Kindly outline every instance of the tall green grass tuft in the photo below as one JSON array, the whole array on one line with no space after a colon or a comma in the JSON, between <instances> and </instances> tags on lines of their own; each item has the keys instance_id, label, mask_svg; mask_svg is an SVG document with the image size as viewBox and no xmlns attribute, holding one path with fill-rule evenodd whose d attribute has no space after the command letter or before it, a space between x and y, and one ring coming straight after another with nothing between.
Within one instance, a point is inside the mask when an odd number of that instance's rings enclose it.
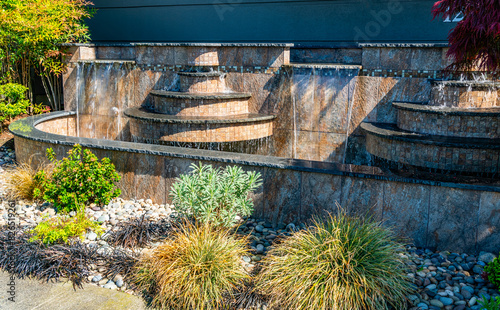
<instances>
[{"instance_id":1,"label":"tall green grass tuft","mask_svg":"<svg viewBox=\"0 0 500 310\"><path fill-rule=\"evenodd\" d=\"M337 216L332 216L325 222L316 221L312 227L296 233L276 246L263 261L263 268L257 281L259 289L268 295L270 305L279 309L348 309L352 310L387 309L391 306L403 310L406 306L406 296L410 291L411 285L406 276L405 263L399 254L405 249L394 238L393 233L376 222L348 216L342 212Z\"/></svg>"},{"instance_id":2,"label":"tall green grass tuft","mask_svg":"<svg viewBox=\"0 0 500 310\"><path fill-rule=\"evenodd\" d=\"M142 258L137 267L136 283L140 289L152 298L152 306L164 309L218 309L223 308L227 301L248 276L240 264L241 256L248 255L246 247L247 239L238 239L226 229L220 228L214 228L207 224L201 224L197 225L186 223L180 230L174 233L173 237L155 249L152 254Z\"/></svg>"}]
</instances>

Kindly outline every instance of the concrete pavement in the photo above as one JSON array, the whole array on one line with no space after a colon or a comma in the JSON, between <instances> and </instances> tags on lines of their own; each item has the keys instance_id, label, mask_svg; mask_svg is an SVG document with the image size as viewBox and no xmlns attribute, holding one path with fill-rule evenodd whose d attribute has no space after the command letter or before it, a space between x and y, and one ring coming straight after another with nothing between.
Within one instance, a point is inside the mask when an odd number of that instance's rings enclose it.
<instances>
[{"instance_id":1,"label":"concrete pavement","mask_svg":"<svg viewBox=\"0 0 500 310\"><path fill-rule=\"evenodd\" d=\"M84 289L78 289L75 291L71 283L47 283L31 279L15 279L13 287L11 285L10 275L4 271L0 271L0 309L4 310L123 310L142 310L146 309L145 304L141 298L122 292L102 288L89 284L84 285ZM15 302L12 302L12 297L14 297Z\"/></svg>"}]
</instances>

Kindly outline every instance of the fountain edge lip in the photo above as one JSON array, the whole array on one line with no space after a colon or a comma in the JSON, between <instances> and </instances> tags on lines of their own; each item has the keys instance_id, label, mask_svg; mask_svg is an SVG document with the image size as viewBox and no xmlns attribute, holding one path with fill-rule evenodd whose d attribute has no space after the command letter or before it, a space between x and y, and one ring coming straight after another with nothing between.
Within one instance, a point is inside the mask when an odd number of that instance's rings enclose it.
<instances>
[{"instance_id":1,"label":"fountain edge lip","mask_svg":"<svg viewBox=\"0 0 500 310\"><path fill-rule=\"evenodd\" d=\"M148 110L142 107L133 107L125 110L124 115L128 117L140 120L176 124L180 123L189 124L235 124L257 122L271 121L277 117L276 115L272 115L252 113L240 114L232 116L204 116L200 117L190 116L180 116L165 114L163 114Z\"/></svg>"},{"instance_id":2,"label":"fountain edge lip","mask_svg":"<svg viewBox=\"0 0 500 310\"><path fill-rule=\"evenodd\" d=\"M181 92L175 91L153 90L149 94L156 97L162 97L180 99L208 100L233 99L248 99L252 97L252 94L248 93L232 92L208 93Z\"/></svg>"},{"instance_id":3,"label":"fountain edge lip","mask_svg":"<svg viewBox=\"0 0 500 310\"><path fill-rule=\"evenodd\" d=\"M34 127L39 124L57 118L77 115L75 111L58 111L29 117L15 121L9 127L9 131L16 137L46 143L71 146L78 143L83 147L107 150L155 155L177 158L185 158L193 160L200 160L211 161L273 169L290 170L298 172L310 172L341 176L354 177L385 181L389 181L456 188L495 192L500 192L500 187L437 181L408 178L363 172L353 172L348 169L338 169L342 164L323 162L318 162L296 159L290 159L270 156L236 153L207 150L189 149L178 147L99 139L72 137L44 132ZM19 127L28 126L29 130L25 131L14 128L13 124L19 124ZM356 166L370 168L374 171L374 167Z\"/></svg>"},{"instance_id":4,"label":"fountain edge lip","mask_svg":"<svg viewBox=\"0 0 500 310\"><path fill-rule=\"evenodd\" d=\"M176 73L180 76L199 77L219 77L224 76L228 73L225 72L215 71L180 71Z\"/></svg>"},{"instance_id":5,"label":"fountain edge lip","mask_svg":"<svg viewBox=\"0 0 500 310\"><path fill-rule=\"evenodd\" d=\"M444 107L438 106L433 106L427 105L427 102L413 102L395 101L391 103L394 107L400 110L433 114L451 115L468 116L500 116L500 107L479 108L481 107L473 108Z\"/></svg>"},{"instance_id":6,"label":"fountain edge lip","mask_svg":"<svg viewBox=\"0 0 500 310\"><path fill-rule=\"evenodd\" d=\"M486 81L480 82L472 80L463 80L465 81L457 80L448 80L438 79L428 78L430 79L426 79L434 86L435 85L441 85L451 87L471 87L477 89L489 89L491 88L500 89L500 82L498 81Z\"/></svg>"},{"instance_id":7,"label":"fountain edge lip","mask_svg":"<svg viewBox=\"0 0 500 310\"><path fill-rule=\"evenodd\" d=\"M439 146L460 148L477 149L487 149L500 150L500 139L452 137L417 133L407 131L397 128L396 124L362 122L360 126L363 130L369 134L388 139L414 143L417 144L434 145Z\"/></svg>"}]
</instances>

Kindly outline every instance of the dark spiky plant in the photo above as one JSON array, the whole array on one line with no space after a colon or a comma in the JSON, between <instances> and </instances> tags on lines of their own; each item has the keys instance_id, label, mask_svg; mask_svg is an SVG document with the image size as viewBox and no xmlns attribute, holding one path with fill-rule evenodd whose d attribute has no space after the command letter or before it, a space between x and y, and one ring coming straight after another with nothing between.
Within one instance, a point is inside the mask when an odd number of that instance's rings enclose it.
<instances>
[{"instance_id":1,"label":"dark spiky plant","mask_svg":"<svg viewBox=\"0 0 500 310\"><path fill-rule=\"evenodd\" d=\"M500 67L500 1L496 0L478 0L474 1L466 0L442 0L435 2L432 11L434 18L441 15L445 18L452 18L458 14L463 14L464 18L455 27L450 33L448 38L450 44L450 48L447 55L452 57L454 61L447 69L450 71L470 71L475 70L486 71L490 71L498 74Z\"/></svg>"},{"instance_id":2,"label":"dark spiky plant","mask_svg":"<svg viewBox=\"0 0 500 310\"><path fill-rule=\"evenodd\" d=\"M4 227L0 227L0 268L6 270L22 278L27 277L35 277L35 278L48 281L54 279L66 278L73 283L74 287L78 287L82 288L83 284L91 273L91 264L97 264L101 259L96 248L90 247L82 243L77 240L69 244L48 246L39 241L30 242L31 234L21 230L9 230Z\"/></svg>"},{"instance_id":3,"label":"dark spiky plant","mask_svg":"<svg viewBox=\"0 0 500 310\"><path fill-rule=\"evenodd\" d=\"M127 221L119 223L116 228L109 232L106 241L110 244L127 248L144 247L148 245L149 243L166 236L171 228L171 224L165 219L158 221L151 221L145 218L145 213L141 217L133 218Z\"/></svg>"}]
</instances>

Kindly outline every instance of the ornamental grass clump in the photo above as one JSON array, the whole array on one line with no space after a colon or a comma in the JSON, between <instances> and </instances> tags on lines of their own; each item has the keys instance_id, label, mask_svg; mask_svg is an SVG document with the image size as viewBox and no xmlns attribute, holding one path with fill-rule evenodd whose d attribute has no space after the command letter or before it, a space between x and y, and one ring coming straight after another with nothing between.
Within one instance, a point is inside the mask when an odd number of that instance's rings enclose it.
<instances>
[{"instance_id":1,"label":"ornamental grass clump","mask_svg":"<svg viewBox=\"0 0 500 310\"><path fill-rule=\"evenodd\" d=\"M214 168L210 165L202 165L201 162L199 166L192 164L191 167L192 170L189 174L181 175L172 186L171 196L177 211L187 217L191 217L201 223L210 223L216 226L233 227L237 222L237 216L241 217L248 216L253 212L253 202L248 195L262 184L259 172L244 172L241 167L233 166L229 166L224 169Z\"/></svg>"},{"instance_id":2,"label":"ornamental grass clump","mask_svg":"<svg viewBox=\"0 0 500 310\"><path fill-rule=\"evenodd\" d=\"M45 171L45 174L50 178L52 171L52 165L43 164L34 169L31 160L26 163L21 163L12 170L6 172L6 186L9 197L13 199L22 199L31 201L36 199L33 193L43 191L43 187L40 181L35 179L35 175L41 170Z\"/></svg>"},{"instance_id":3,"label":"ornamental grass clump","mask_svg":"<svg viewBox=\"0 0 500 310\"><path fill-rule=\"evenodd\" d=\"M276 246L263 261L263 268L257 280L260 291L268 295L270 306L279 309L348 309L352 310L381 309L406 309L406 296L410 291L411 284L406 277L405 263L399 254L404 248L395 240L391 231L372 221L348 216L341 212L338 216L331 216L325 223L316 221L314 226L296 233Z\"/></svg>"},{"instance_id":4,"label":"ornamental grass clump","mask_svg":"<svg viewBox=\"0 0 500 310\"><path fill-rule=\"evenodd\" d=\"M160 245L149 255L142 258L137 267L136 283L141 291L152 298L152 306L164 309L220 309L231 299L236 290L249 277L240 263L241 256L248 255L246 239L239 239L226 229L213 227L207 224L192 224L187 222L164 243Z\"/></svg>"}]
</instances>

